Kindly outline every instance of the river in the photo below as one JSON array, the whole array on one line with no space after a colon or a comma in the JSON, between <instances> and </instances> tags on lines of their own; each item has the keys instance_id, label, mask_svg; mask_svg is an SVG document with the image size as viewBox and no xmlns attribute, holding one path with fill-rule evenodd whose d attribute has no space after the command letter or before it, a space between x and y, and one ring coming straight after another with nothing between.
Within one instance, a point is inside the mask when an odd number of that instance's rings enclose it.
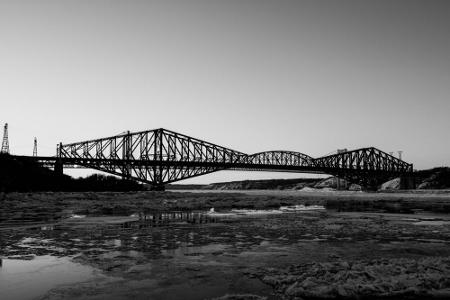
<instances>
[{"instance_id":1,"label":"river","mask_svg":"<svg viewBox=\"0 0 450 300\"><path fill-rule=\"evenodd\" d=\"M304 206L298 205L264 210L241 209L190 211L174 211L147 213L136 212L126 216L91 215L73 214L52 222L0 230L2 265L0 269L0 299L184 299L213 299L229 294L247 294L274 299L280 298L273 287L263 278L275 270L282 271L296 265L340 261L351 261L376 258L414 258L450 255L448 244L450 239L449 219L446 215L416 214L347 213L327 210L319 206Z\"/></svg>"}]
</instances>

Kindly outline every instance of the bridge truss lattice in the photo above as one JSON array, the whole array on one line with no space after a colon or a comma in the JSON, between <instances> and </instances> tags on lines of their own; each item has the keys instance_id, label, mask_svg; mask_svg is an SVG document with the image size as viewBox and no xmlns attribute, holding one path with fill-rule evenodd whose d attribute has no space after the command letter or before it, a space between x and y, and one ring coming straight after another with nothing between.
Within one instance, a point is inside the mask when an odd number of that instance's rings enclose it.
<instances>
[{"instance_id":1,"label":"bridge truss lattice","mask_svg":"<svg viewBox=\"0 0 450 300\"><path fill-rule=\"evenodd\" d=\"M58 148L55 168L62 169L63 165L70 166L76 165L95 169L150 184L156 188L162 188L165 184L222 170L251 170L330 174L342 177L348 180L365 186L372 185L393 177L411 173L413 166L393 156L373 147L363 148L318 158L313 158L303 153L290 151L269 151L252 154L247 154L165 129L159 129L132 133L128 132L110 137L68 144L60 144Z\"/></svg>"}]
</instances>

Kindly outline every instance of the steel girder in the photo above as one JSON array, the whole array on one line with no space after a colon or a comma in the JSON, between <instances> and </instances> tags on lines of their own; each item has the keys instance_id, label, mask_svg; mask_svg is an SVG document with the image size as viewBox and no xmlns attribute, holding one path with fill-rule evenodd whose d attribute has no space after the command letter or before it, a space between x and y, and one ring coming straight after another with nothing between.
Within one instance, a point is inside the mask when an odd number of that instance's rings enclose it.
<instances>
[{"instance_id":1,"label":"steel girder","mask_svg":"<svg viewBox=\"0 0 450 300\"><path fill-rule=\"evenodd\" d=\"M289 151L267 151L246 156L246 162L250 164L261 165L268 165L287 166L310 167L314 166L314 159L307 155L302 153Z\"/></svg>"},{"instance_id":2,"label":"steel girder","mask_svg":"<svg viewBox=\"0 0 450 300\"><path fill-rule=\"evenodd\" d=\"M226 169L283 171L284 172L324 173L343 177L351 181L366 184L373 179L386 178L413 172L412 165L375 148L364 148L322 157L315 159L303 153L288 151L269 151L257 153L250 155L185 135L161 128L153 130L132 133L128 132L120 135L70 144L59 145L57 155L59 160L66 166L78 165L141 181L160 187L165 184Z\"/></svg>"},{"instance_id":3,"label":"steel girder","mask_svg":"<svg viewBox=\"0 0 450 300\"><path fill-rule=\"evenodd\" d=\"M317 167L327 170L327 173L341 177L346 179L350 182L357 183L365 187L373 188L385 181L390 179L395 176L408 176L413 173L413 165L405 162L385 152L373 147L368 147L344 152L315 159L314 161Z\"/></svg>"},{"instance_id":4,"label":"steel girder","mask_svg":"<svg viewBox=\"0 0 450 300\"><path fill-rule=\"evenodd\" d=\"M159 129L134 133L129 132L116 136L63 145L59 145L58 155L62 160L69 161L91 168L152 184L156 186L213 172L222 169L218 164L231 164L241 161L246 154L161 128Z\"/></svg>"},{"instance_id":5,"label":"steel girder","mask_svg":"<svg viewBox=\"0 0 450 300\"><path fill-rule=\"evenodd\" d=\"M315 166L323 168L343 169L347 170L378 171L398 173L411 172L413 171L413 166L393 156L373 147L363 148L318 158L314 160Z\"/></svg>"}]
</instances>

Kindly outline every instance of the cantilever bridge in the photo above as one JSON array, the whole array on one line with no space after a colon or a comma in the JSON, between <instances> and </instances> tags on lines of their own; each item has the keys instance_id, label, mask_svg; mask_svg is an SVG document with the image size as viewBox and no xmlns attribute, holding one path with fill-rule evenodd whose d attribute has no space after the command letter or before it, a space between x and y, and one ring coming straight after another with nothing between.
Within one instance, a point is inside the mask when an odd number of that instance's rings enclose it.
<instances>
[{"instance_id":1,"label":"cantilever bridge","mask_svg":"<svg viewBox=\"0 0 450 300\"><path fill-rule=\"evenodd\" d=\"M55 171L62 172L63 168L77 166L95 169L116 175L146 183L150 183L155 189L163 189L165 184L222 170L246 170L328 174L337 176L366 187L373 187L388 179L399 176L403 178L411 177L413 170L412 165L384 152L372 147L359 149L317 158L313 158L303 153L290 151L269 151L252 154L247 154L162 128L153 130L132 133L128 132L115 136L68 144L59 144L56 157L27 157L49 166L54 166Z\"/></svg>"}]
</instances>

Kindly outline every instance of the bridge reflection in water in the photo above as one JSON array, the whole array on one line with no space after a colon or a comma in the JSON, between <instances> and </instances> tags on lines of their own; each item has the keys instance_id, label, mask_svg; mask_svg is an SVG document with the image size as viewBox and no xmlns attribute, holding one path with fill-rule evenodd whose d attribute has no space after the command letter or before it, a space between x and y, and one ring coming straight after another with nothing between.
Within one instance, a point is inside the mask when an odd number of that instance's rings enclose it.
<instances>
[{"instance_id":1,"label":"bridge reflection in water","mask_svg":"<svg viewBox=\"0 0 450 300\"><path fill-rule=\"evenodd\" d=\"M143 213L139 214L139 220L133 221L124 222L121 227L125 229L131 228L130 229L154 227L161 227L169 225L175 225L176 223L185 224L199 224L214 223L218 220L212 216L210 216L204 212L158 212L156 213Z\"/></svg>"}]
</instances>

